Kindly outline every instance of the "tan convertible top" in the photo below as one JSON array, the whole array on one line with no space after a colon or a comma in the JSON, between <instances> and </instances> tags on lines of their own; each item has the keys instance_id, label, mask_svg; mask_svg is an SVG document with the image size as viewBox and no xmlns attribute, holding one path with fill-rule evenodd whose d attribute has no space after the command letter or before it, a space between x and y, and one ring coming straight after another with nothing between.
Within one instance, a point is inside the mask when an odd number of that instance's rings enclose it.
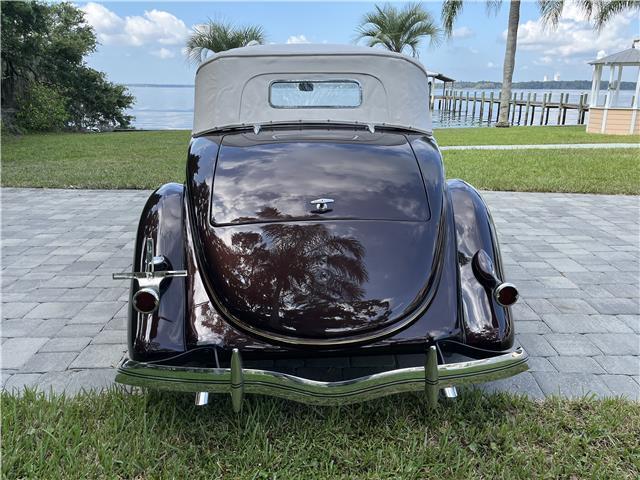
<instances>
[{"instance_id":1,"label":"tan convertible top","mask_svg":"<svg viewBox=\"0 0 640 480\"><path fill-rule=\"evenodd\" d=\"M307 44L254 46L229 50L215 55L201 64L195 78L194 135L230 127L293 123L355 123L373 126L391 126L431 133L431 123L427 71L419 62L407 56L375 48L341 45L316 45ZM360 86L360 105L355 107L277 108L270 103L270 89L273 82L326 81L352 81Z\"/></svg>"}]
</instances>

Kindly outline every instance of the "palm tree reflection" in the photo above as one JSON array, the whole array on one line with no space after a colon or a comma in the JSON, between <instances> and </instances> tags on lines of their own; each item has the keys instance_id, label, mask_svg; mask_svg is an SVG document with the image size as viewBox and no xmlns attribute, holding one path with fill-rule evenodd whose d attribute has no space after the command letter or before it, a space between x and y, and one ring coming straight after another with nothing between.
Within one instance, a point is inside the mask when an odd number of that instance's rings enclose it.
<instances>
[{"instance_id":1,"label":"palm tree reflection","mask_svg":"<svg viewBox=\"0 0 640 480\"><path fill-rule=\"evenodd\" d=\"M264 208L256 214L258 218L285 220L281 223L263 223L259 229L240 229L231 235L230 242L225 242L217 236L214 240L218 277L224 287L222 295L228 306L245 319L249 319L258 326L289 330L293 333L302 330L306 334L339 333L354 327L354 321L361 327L368 320L385 321L391 314L388 301L373 299L365 300L363 284L369 279L364 260L365 248L356 238L334 235L324 223L301 223L285 222L289 218L273 208Z\"/></svg>"}]
</instances>

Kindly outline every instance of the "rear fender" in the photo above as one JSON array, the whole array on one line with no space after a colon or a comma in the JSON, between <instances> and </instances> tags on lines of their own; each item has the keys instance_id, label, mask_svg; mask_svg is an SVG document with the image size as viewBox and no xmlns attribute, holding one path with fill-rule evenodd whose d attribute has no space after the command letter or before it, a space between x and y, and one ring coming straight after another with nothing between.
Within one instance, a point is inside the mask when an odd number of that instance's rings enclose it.
<instances>
[{"instance_id":1,"label":"rear fender","mask_svg":"<svg viewBox=\"0 0 640 480\"><path fill-rule=\"evenodd\" d=\"M185 352L184 326L185 310L185 277L175 277L165 279L161 285L159 306L155 312L147 315L138 313L129 301L129 331L128 345L130 358L134 360L148 360L171 353ZM168 261L169 269L178 270L185 269L183 209L184 195L184 186L176 183L169 183L158 188L149 198L142 212L137 233L133 263L133 271L144 271L144 249L147 239L153 239L155 251L154 255L163 255ZM131 297L138 289L137 283L132 280Z\"/></svg>"},{"instance_id":2,"label":"rear fender","mask_svg":"<svg viewBox=\"0 0 640 480\"><path fill-rule=\"evenodd\" d=\"M512 347L514 340L513 322L510 308L501 306L494 297L478 280L474 274L471 260L478 250L484 250L493 262L499 279L505 281L500 251L492 218L484 201L477 190L466 182L455 179L447 182L454 213L458 253L458 263L460 274L460 289L463 307L463 330L465 343L471 346L494 350L505 350Z\"/></svg>"}]
</instances>

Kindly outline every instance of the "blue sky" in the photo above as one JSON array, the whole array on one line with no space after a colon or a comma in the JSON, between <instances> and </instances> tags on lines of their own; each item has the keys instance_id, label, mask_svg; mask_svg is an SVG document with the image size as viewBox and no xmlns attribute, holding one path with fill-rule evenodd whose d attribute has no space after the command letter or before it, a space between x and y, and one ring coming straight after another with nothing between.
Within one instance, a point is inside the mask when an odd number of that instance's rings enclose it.
<instances>
[{"instance_id":1,"label":"blue sky","mask_svg":"<svg viewBox=\"0 0 640 480\"><path fill-rule=\"evenodd\" d=\"M375 4L368 2L103 2L77 3L85 12L87 20L95 29L101 44L96 52L86 60L91 66L107 73L110 80L122 83L193 83L195 68L187 63L182 52L184 41L192 27L210 18L228 21L239 25L258 24L264 27L269 42L353 43L356 26L364 13L372 9ZM568 7L556 31L544 30L538 21L537 2L522 2L519 41L514 80L540 80L557 76L562 80L591 79L591 68L585 63L599 55L614 53L630 46L633 38L640 36L640 25L636 14L620 15L600 35L593 31L575 8ZM437 47L422 46L419 59L431 70L441 72L460 80L501 80L508 7L507 1L496 15L487 15L485 3L467 1L456 25L454 36ZM439 20L441 2L423 2L424 7Z\"/></svg>"}]
</instances>

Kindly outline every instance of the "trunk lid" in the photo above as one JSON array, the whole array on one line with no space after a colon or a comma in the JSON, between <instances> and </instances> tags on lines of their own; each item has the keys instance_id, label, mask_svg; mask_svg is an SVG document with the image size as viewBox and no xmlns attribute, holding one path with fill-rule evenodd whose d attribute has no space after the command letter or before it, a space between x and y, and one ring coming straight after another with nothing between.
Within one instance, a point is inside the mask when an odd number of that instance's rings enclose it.
<instances>
[{"instance_id":1,"label":"trunk lid","mask_svg":"<svg viewBox=\"0 0 640 480\"><path fill-rule=\"evenodd\" d=\"M401 134L342 131L299 131L282 133L238 134L225 136L220 147L214 175L209 226L199 226L208 240L203 244L208 276L219 302L233 319L259 333L298 338L338 338L386 328L411 314L433 286L434 261L437 257L440 212L430 212L428 197L416 158L406 138ZM333 200L324 211L311 202L318 199Z\"/></svg>"}]
</instances>

